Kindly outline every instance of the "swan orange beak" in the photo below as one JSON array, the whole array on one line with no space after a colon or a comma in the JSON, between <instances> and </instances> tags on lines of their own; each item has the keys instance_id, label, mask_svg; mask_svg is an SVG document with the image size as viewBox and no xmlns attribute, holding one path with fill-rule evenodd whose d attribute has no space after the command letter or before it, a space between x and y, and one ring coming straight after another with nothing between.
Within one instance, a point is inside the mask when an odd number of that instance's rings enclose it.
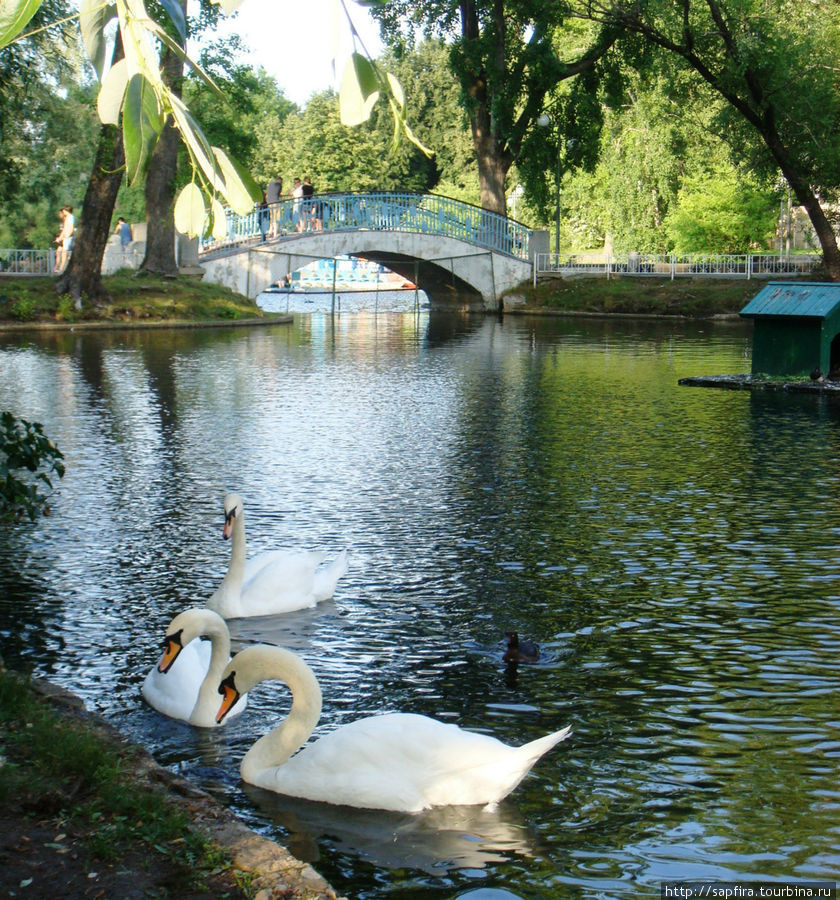
<instances>
[{"instance_id":1,"label":"swan orange beak","mask_svg":"<svg viewBox=\"0 0 840 900\"><path fill-rule=\"evenodd\" d=\"M174 663L183 648L182 639L182 631L179 631L173 635L168 635L165 640L164 653L157 667L159 672L163 674L167 673Z\"/></svg>"},{"instance_id":2,"label":"swan orange beak","mask_svg":"<svg viewBox=\"0 0 840 900\"><path fill-rule=\"evenodd\" d=\"M220 685L218 690L223 698L219 709L216 715L216 723L220 725L227 714L241 697L234 684L235 672L232 672Z\"/></svg>"}]
</instances>

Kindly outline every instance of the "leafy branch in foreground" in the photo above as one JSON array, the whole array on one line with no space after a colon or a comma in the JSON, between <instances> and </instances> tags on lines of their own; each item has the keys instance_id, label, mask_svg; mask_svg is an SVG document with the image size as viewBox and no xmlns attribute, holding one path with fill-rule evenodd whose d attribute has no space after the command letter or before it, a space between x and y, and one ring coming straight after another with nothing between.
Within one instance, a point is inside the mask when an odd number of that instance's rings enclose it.
<instances>
[{"instance_id":1,"label":"leafy branch in foreground","mask_svg":"<svg viewBox=\"0 0 840 900\"><path fill-rule=\"evenodd\" d=\"M13 521L19 519L25 514L33 521L39 512L48 513L47 497L40 489L43 484L52 489L51 474L63 477L65 470L62 452L45 436L42 424L18 418L8 411L3 411L0 415L0 521Z\"/></svg>"},{"instance_id":2,"label":"leafy branch in foreground","mask_svg":"<svg viewBox=\"0 0 840 900\"><path fill-rule=\"evenodd\" d=\"M339 0L349 24L354 44L358 44L362 52L354 50L345 68L339 93L340 118L343 125L354 127L368 120L380 96L386 97L394 119L394 133L392 143L392 152L398 145L402 134L429 158L434 153L418 139L409 125L406 116L404 91L398 79L390 72L384 72L370 57L351 19L344 0ZM367 0L366 5L374 7L381 6L384 0Z\"/></svg>"},{"instance_id":3,"label":"leafy branch in foreground","mask_svg":"<svg viewBox=\"0 0 840 900\"><path fill-rule=\"evenodd\" d=\"M194 236L204 231L208 222L215 237L225 236L225 216L220 197L238 214L247 214L261 197L261 190L248 172L219 147L212 146L188 108L163 79L156 46L163 44L186 63L215 91L219 91L212 79L184 50L188 23L180 0L159 0L176 38L148 13L143 0L81 0L79 17L82 40L101 84L96 107L102 123L122 127L126 173L132 186L145 177L155 146L170 116L181 136L189 155L194 177L182 190L175 203L175 222L178 230ZM414 135L406 121L403 90L394 76L381 72L365 53L354 52L345 72L341 90L341 119L348 126L366 121L380 95L387 97L395 122L394 143L402 132L426 154L431 154ZM0 13L0 49L19 38L43 0L4 0ZM124 56L109 67L106 63L111 23L118 24ZM211 0L227 13L235 11L244 0ZM355 45L359 37L348 14Z\"/></svg>"}]
</instances>

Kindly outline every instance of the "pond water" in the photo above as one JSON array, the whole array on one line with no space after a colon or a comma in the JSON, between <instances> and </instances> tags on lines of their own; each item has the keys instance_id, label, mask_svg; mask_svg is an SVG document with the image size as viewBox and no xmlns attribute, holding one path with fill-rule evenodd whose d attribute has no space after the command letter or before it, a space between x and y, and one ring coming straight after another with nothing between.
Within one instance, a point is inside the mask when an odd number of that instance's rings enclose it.
<instances>
[{"instance_id":1,"label":"pond water","mask_svg":"<svg viewBox=\"0 0 840 900\"><path fill-rule=\"evenodd\" d=\"M336 314L362 312L375 314L390 312L418 312L429 307L429 299L424 291L403 289L397 290L312 290L303 291L275 292L264 292L256 299L261 308L272 312L305 314L322 313Z\"/></svg>"},{"instance_id":2,"label":"pond water","mask_svg":"<svg viewBox=\"0 0 840 900\"><path fill-rule=\"evenodd\" d=\"M750 331L741 323L632 322L588 319L462 318L423 314L300 316L292 327L0 336L0 384L6 408L42 423L66 455L67 470L48 518L4 531L0 545L0 631L7 665L36 672L74 691L169 767L215 794L254 828L284 842L350 898L487 896L532 898L657 896L663 879L829 879L840 873L840 558L840 407L828 398L680 387L679 377L749 371ZM144 705L138 692L173 614L207 599L226 569L230 547L222 539L222 495L230 489L243 494L250 553L278 546L350 552L351 567L332 600L313 611L231 623L235 648L262 640L295 649L314 667L325 697L318 735L363 715L396 710L424 713L519 744L570 723L574 735L552 751L496 810L450 808L415 816L356 811L284 798L241 784L237 766L249 744L288 710L288 693L275 681L254 690L249 710L222 729L200 731L162 717ZM502 661L503 632L513 629L542 644L541 661L509 672Z\"/></svg>"}]
</instances>

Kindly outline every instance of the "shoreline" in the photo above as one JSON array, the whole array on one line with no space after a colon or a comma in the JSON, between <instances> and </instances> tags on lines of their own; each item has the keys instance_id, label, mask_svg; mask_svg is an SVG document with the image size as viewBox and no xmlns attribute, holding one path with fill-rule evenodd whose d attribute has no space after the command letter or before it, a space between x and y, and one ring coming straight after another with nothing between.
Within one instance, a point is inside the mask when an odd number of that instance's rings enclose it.
<instances>
[{"instance_id":1,"label":"shoreline","mask_svg":"<svg viewBox=\"0 0 840 900\"><path fill-rule=\"evenodd\" d=\"M589 310L573 310L548 307L517 306L503 308L503 315L560 317L571 318L602 318L644 320L699 321L707 321L711 320L727 322L742 321L739 313L735 312L721 313L711 313L696 315L686 315L674 313L597 311ZM493 315L497 313L487 313Z\"/></svg>"},{"instance_id":2,"label":"shoreline","mask_svg":"<svg viewBox=\"0 0 840 900\"><path fill-rule=\"evenodd\" d=\"M99 714L88 709L81 698L64 688L41 678L28 678L33 690L51 704L59 715L72 716L109 745L132 749L136 763L131 774L138 783L166 793L173 803L187 813L195 828L228 853L231 860L230 868L248 875L250 895L259 900L280 896L292 900L346 900L309 864L296 859L286 847L253 831L230 810L209 794L182 777L162 767L144 747L123 737L115 726Z\"/></svg>"},{"instance_id":3,"label":"shoreline","mask_svg":"<svg viewBox=\"0 0 840 900\"><path fill-rule=\"evenodd\" d=\"M256 317L247 319L227 320L189 320L183 319L139 321L87 320L76 322L14 322L0 321L0 332L100 330L155 329L173 328L182 329L264 326L291 324L294 320L292 314L283 313L271 318Z\"/></svg>"}]
</instances>

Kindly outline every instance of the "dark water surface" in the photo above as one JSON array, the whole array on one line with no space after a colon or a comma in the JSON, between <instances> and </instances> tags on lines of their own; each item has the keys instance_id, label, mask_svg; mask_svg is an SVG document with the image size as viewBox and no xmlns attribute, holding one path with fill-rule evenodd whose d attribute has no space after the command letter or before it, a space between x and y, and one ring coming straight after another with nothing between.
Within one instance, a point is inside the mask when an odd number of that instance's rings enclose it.
<instances>
[{"instance_id":1,"label":"dark water surface","mask_svg":"<svg viewBox=\"0 0 840 900\"><path fill-rule=\"evenodd\" d=\"M304 317L292 327L195 331L71 333L0 337L2 407L43 423L67 457L51 518L5 531L0 542L0 631L7 665L32 669L79 694L169 767L210 790L259 831L281 839L351 898L451 898L483 886L526 898L657 896L662 879L827 879L840 873L840 406L824 398L678 387L679 377L749 371L750 332L742 325L530 319L471 319L357 315ZM497 810L445 809L418 816L352 811L283 798L240 783L238 763L252 740L285 714L289 696L278 682L259 686L245 715L210 733L165 719L143 705L138 691L173 614L207 598L225 571L230 547L221 539L221 497L229 489L244 495L250 553L275 547L350 548L351 568L332 601L313 611L231 623L235 647L260 639L296 649L315 669L326 699L317 735L363 715L395 710L423 712L518 744L570 723L575 734L553 751ZM512 629L541 643L543 660L509 673L501 660L503 632Z\"/></svg>"}]
</instances>

